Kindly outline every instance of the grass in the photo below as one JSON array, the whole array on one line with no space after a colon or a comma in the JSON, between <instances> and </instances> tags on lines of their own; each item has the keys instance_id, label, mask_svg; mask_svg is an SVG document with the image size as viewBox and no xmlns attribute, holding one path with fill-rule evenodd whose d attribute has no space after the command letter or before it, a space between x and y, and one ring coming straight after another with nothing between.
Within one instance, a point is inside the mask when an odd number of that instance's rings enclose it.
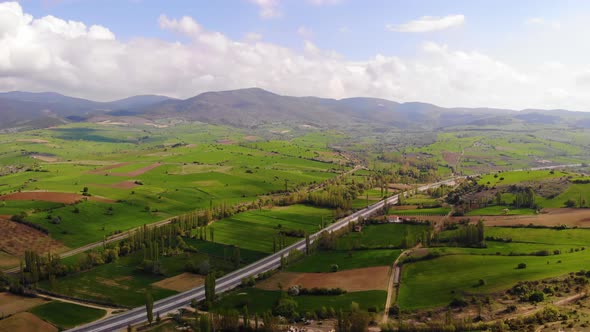
<instances>
[{"instance_id":1,"label":"grass","mask_svg":"<svg viewBox=\"0 0 590 332\"><path fill-rule=\"evenodd\" d=\"M383 224L379 225L370 225L362 228L362 232L353 232L337 240L337 248L341 250L347 250L355 247L368 248L401 247L406 234L412 239L416 239L420 237L422 233L428 230L428 226L422 225L396 224Z\"/></svg>"},{"instance_id":2,"label":"grass","mask_svg":"<svg viewBox=\"0 0 590 332\"><path fill-rule=\"evenodd\" d=\"M239 246L241 248L267 253L272 253L273 249L273 240L278 234L281 229L294 230L302 230L308 233L313 233L319 230L322 220L329 223L332 219L332 211L327 209L320 208L303 205L293 205L286 207L276 207L271 209L255 210L238 214L231 217L214 222L211 227L215 229L215 241L221 243ZM300 238L286 237L287 244L296 243Z\"/></svg>"},{"instance_id":3,"label":"grass","mask_svg":"<svg viewBox=\"0 0 590 332\"><path fill-rule=\"evenodd\" d=\"M89 299L131 307L143 305L145 301L145 292L151 292L155 300L175 294L177 292L152 286L151 284L166 278L174 276L184 272L184 268L187 262L193 260L197 266L203 260L209 259L212 267L218 270L230 271L233 267L219 259L211 258L206 254L185 254L160 258L163 274L159 275L148 274L137 269L143 259L143 252L137 252L121 258L115 262L98 266L82 273L70 275L59 279L52 285L46 281L40 283L41 287L57 293L85 299Z\"/></svg>"},{"instance_id":4,"label":"grass","mask_svg":"<svg viewBox=\"0 0 590 332\"><path fill-rule=\"evenodd\" d=\"M487 215L491 216L504 215L534 215L536 210L525 208L514 208L510 206L493 205L495 206L490 206L469 211L466 215L470 216ZM505 209L507 209L507 213L503 213Z\"/></svg>"},{"instance_id":5,"label":"grass","mask_svg":"<svg viewBox=\"0 0 590 332\"><path fill-rule=\"evenodd\" d=\"M304 313L310 311L314 311L323 307L331 307L337 310L348 310L352 302L358 303L362 309L367 309L372 306L384 307L387 294L387 291L364 291L362 292L353 292L335 296L300 296L294 297L298 304L297 312ZM280 295L280 291L271 291L254 288L238 289L222 297L214 306L214 310L233 309L242 310L244 306L248 306L249 313L262 313L272 309Z\"/></svg>"},{"instance_id":6,"label":"grass","mask_svg":"<svg viewBox=\"0 0 590 332\"><path fill-rule=\"evenodd\" d=\"M435 307L446 305L455 297L467 296L471 294L486 294L507 289L519 281L538 280L590 268L590 250L586 250L590 229L568 229L562 230L539 228L485 227L485 236L512 240L512 242L487 241L487 248L444 248L430 249L438 252L444 256L435 259L406 264L402 270L402 286L400 290L399 302L402 309L414 309ZM538 256L534 253L543 250L549 251L549 256ZM527 269L515 269L518 263L527 263ZM487 283L483 286L476 286L480 278ZM440 234L443 238L453 231L447 231ZM553 250L559 250L561 254L555 255Z\"/></svg>"},{"instance_id":7,"label":"grass","mask_svg":"<svg viewBox=\"0 0 590 332\"><path fill-rule=\"evenodd\" d=\"M308 133L290 141L251 142L243 137L249 134L233 128L202 124L178 125L173 128L150 128L142 126L125 127L82 123L77 123L44 130L38 130L15 134L9 139L0 138L0 165L20 167L36 165L43 172L20 172L0 177L0 195L11 192L39 190L78 193L86 186L92 195L106 197L118 202L112 204L115 213L108 217L103 213L109 204L94 202L80 203L78 213L73 213L74 207L62 207L41 202L8 202L0 207L0 214L13 214L25 211L32 213L27 219L49 229L50 235L71 248L98 241L117 230L122 231L198 209L203 209L223 204L230 205L256 200L260 196L284 190L286 180L290 188L305 186L328 180L349 168L339 165L342 156L328 148L327 144L342 136L336 133ZM156 163L162 163L159 167L133 177L115 175ZM58 159L54 164L33 159L29 154L50 154ZM50 210L52 215L59 215L63 221L60 225L48 224L47 213L38 210ZM140 180L143 185L132 188L116 187L120 182ZM99 173L92 172L102 167L124 162L129 164ZM222 138L237 142L229 145L217 144ZM25 141L31 138L45 140L40 143ZM152 209L152 213L145 213L146 206Z\"/></svg>"},{"instance_id":8,"label":"grass","mask_svg":"<svg viewBox=\"0 0 590 332\"><path fill-rule=\"evenodd\" d=\"M399 304L402 309L409 310L434 307L447 305L453 298L465 296L469 294L484 294L507 289L519 281L534 280L557 276L589 267L590 257L588 250L580 252L545 257L529 256L521 257L513 256L452 255L405 265L402 271L402 284L399 296ZM515 269L519 263L527 263L527 269ZM487 283L480 287L476 286L480 278Z\"/></svg>"},{"instance_id":9,"label":"grass","mask_svg":"<svg viewBox=\"0 0 590 332\"><path fill-rule=\"evenodd\" d=\"M340 270L345 270L377 266L388 266L393 264L402 251L398 249L379 249L377 250L338 251L320 251L297 262L289 266L287 270L291 272L313 273L324 272L331 272L331 264L337 264Z\"/></svg>"},{"instance_id":10,"label":"grass","mask_svg":"<svg viewBox=\"0 0 590 332\"><path fill-rule=\"evenodd\" d=\"M29 311L42 319L55 325L62 329L66 329L97 320L104 316L106 313L104 310L82 306L70 303L54 301L35 307Z\"/></svg>"},{"instance_id":11,"label":"grass","mask_svg":"<svg viewBox=\"0 0 590 332\"><path fill-rule=\"evenodd\" d=\"M432 216L447 215L452 209L444 207L440 207L438 208L424 208L420 209L400 210L390 209L391 214L396 214L400 216Z\"/></svg>"},{"instance_id":12,"label":"grass","mask_svg":"<svg viewBox=\"0 0 590 332\"><path fill-rule=\"evenodd\" d=\"M536 182L545 180L553 178L557 178L570 175L568 173L559 171L539 170L537 171L523 171L503 172L495 174L490 174L482 176L478 183L486 185L489 181L490 186L499 185L504 185L519 184L523 182Z\"/></svg>"}]
</instances>

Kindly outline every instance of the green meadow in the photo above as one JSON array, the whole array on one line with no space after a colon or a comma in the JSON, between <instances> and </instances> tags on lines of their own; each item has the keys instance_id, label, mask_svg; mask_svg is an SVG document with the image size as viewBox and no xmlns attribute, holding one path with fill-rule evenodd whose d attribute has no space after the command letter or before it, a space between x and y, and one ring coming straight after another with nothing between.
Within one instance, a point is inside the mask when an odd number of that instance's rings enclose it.
<instances>
[{"instance_id":1,"label":"green meadow","mask_svg":"<svg viewBox=\"0 0 590 332\"><path fill-rule=\"evenodd\" d=\"M588 268L587 264L590 260L590 251L587 247L590 229L566 229L562 230L538 228L485 227L485 237L494 237L504 241L486 241L487 248L443 248L429 249L439 253L441 257L428 260L404 264L402 271L402 285L400 291L399 302L400 308L409 310L447 305L454 298L467 296L471 294L487 294L509 288L519 281L532 280L554 277ZM519 263L528 264L525 269L516 269ZM443 238L449 235L451 231L440 233ZM485 280L485 285L479 286L479 279Z\"/></svg>"},{"instance_id":2,"label":"green meadow","mask_svg":"<svg viewBox=\"0 0 590 332\"><path fill-rule=\"evenodd\" d=\"M214 222L211 226L214 230L214 241L220 243L238 246L242 248L267 253L272 253L273 249L273 238L277 237L280 231L295 230L302 230L309 234L317 232L320 228L322 221L329 223L333 218L333 214L332 210L302 205L293 205L285 207L276 207L269 209L254 210L242 213ZM287 246L300 240L302 238L286 237Z\"/></svg>"},{"instance_id":3,"label":"green meadow","mask_svg":"<svg viewBox=\"0 0 590 332\"><path fill-rule=\"evenodd\" d=\"M106 313L104 310L87 307L65 302L54 301L33 308L29 311L42 319L62 329L66 329L94 321L103 317Z\"/></svg>"}]
</instances>

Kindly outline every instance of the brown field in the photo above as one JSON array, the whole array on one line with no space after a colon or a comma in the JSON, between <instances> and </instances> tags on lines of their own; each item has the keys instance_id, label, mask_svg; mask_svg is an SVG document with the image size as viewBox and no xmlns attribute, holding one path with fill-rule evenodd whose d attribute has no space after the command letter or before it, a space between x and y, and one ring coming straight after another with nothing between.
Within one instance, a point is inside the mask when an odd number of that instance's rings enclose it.
<instances>
[{"instance_id":1,"label":"brown field","mask_svg":"<svg viewBox=\"0 0 590 332\"><path fill-rule=\"evenodd\" d=\"M50 251L56 253L66 250L67 248L57 241L45 234L25 225L4 219L0 219L0 232L3 236L0 236L0 250L12 255L19 257L23 255L26 250L32 250L38 253L45 253ZM4 259L0 260L0 263L6 263L15 259L7 258L6 261Z\"/></svg>"},{"instance_id":2,"label":"brown field","mask_svg":"<svg viewBox=\"0 0 590 332\"><path fill-rule=\"evenodd\" d=\"M58 330L56 327L42 320L36 316L30 313L26 312L22 312L0 321L0 332L28 332L32 331L41 332L57 332Z\"/></svg>"},{"instance_id":3,"label":"brown field","mask_svg":"<svg viewBox=\"0 0 590 332\"><path fill-rule=\"evenodd\" d=\"M141 175L155 168L159 167L163 163L158 162L147 166L130 172L124 173L110 173L110 175L115 176L119 176L132 177Z\"/></svg>"},{"instance_id":4,"label":"brown field","mask_svg":"<svg viewBox=\"0 0 590 332\"><path fill-rule=\"evenodd\" d=\"M560 209L544 209L548 212L537 215L517 216L469 216L473 220L477 220L481 218L485 220L485 224L489 226L505 226L526 225L531 224L545 226L555 226L564 225L582 227L590 227L590 209L573 209L564 208Z\"/></svg>"},{"instance_id":5,"label":"brown field","mask_svg":"<svg viewBox=\"0 0 590 332\"><path fill-rule=\"evenodd\" d=\"M9 293L0 293L0 313L3 313L5 315L11 315L28 310L32 308L41 304L45 303L46 301L40 298L23 297Z\"/></svg>"},{"instance_id":6,"label":"brown field","mask_svg":"<svg viewBox=\"0 0 590 332\"><path fill-rule=\"evenodd\" d=\"M83 200L88 199L101 202L110 203L114 203L114 201L109 199L100 197L92 196L84 196L80 194L68 193L57 192L39 191L31 191L29 192L18 192L4 195L0 196L0 201L21 200L33 200L53 202L57 203L72 204L76 203Z\"/></svg>"},{"instance_id":7,"label":"brown field","mask_svg":"<svg viewBox=\"0 0 590 332\"><path fill-rule=\"evenodd\" d=\"M389 190L390 189L399 190L405 190L412 189L413 187L407 184L396 183L392 183L388 185Z\"/></svg>"},{"instance_id":8,"label":"brown field","mask_svg":"<svg viewBox=\"0 0 590 332\"><path fill-rule=\"evenodd\" d=\"M444 151L443 153L442 151L442 156L445 162L446 162L451 165L453 165L457 164L461 156L461 154L460 153Z\"/></svg>"},{"instance_id":9,"label":"brown field","mask_svg":"<svg viewBox=\"0 0 590 332\"><path fill-rule=\"evenodd\" d=\"M176 276L168 278L162 280L152 284L152 285L157 287L176 291L181 292L200 286L204 284L204 277L200 275L195 274L186 272Z\"/></svg>"},{"instance_id":10,"label":"brown field","mask_svg":"<svg viewBox=\"0 0 590 332\"><path fill-rule=\"evenodd\" d=\"M372 267L349 270L332 273L302 273L280 272L265 280L256 285L257 288L268 290L279 290L279 283L285 288L297 285L307 288L341 288L347 291L387 290L390 267L385 266L383 267Z\"/></svg>"},{"instance_id":11,"label":"brown field","mask_svg":"<svg viewBox=\"0 0 590 332\"><path fill-rule=\"evenodd\" d=\"M125 162L123 163L119 163L105 166L88 172L90 174L101 174L105 171L120 167L130 164L129 162Z\"/></svg>"},{"instance_id":12,"label":"brown field","mask_svg":"<svg viewBox=\"0 0 590 332\"><path fill-rule=\"evenodd\" d=\"M18 266L20 261L19 257L12 255L2 251L0 251L0 269L12 268L13 267Z\"/></svg>"},{"instance_id":13,"label":"brown field","mask_svg":"<svg viewBox=\"0 0 590 332\"><path fill-rule=\"evenodd\" d=\"M248 135L250 136L245 136L244 139L250 141L255 141L259 139L259 137L257 136Z\"/></svg>"},{"instance_id":14,"label":"brown field","mask_svg":"<svg viewBox=\"0 0 590 332\"><path fill-rule=\"evenodd\" d=\"M47 162L54 162L58 160L59 159L55 156L46 154L32 154L31 157L35 159Z\"/></svg>"},{"instance_id":15,"label":"brown field","mask_svg":"<svg viewBox=\"0 0 590 332\"><path fill-rule=\"evenodd\" d=\"M235 142L231 140L227 139L221 139L223 140L218 140L217 143L224 145L228 145L235 144Z\"/></svg>"}]
</instances>

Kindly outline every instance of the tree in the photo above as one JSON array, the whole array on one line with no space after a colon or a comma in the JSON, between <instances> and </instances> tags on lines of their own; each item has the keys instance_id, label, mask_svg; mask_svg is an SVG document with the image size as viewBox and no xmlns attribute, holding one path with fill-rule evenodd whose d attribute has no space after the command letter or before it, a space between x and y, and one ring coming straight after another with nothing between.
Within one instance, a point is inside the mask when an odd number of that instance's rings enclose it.
<instances>
[{"instance_id":1,"label":"tree","mask_svg":"<svg viewBox=\"0 0 590 332\"><path fill-rule=\"evenodd\" d=\"M576 202L574 200L570 199L566 201L565 201L564 205L566 206L564 207L570 208L574 208L576 206Z\"/></svg>"},{"instance_id":2,"label":"tree","mask_svg":"<svg viewBox=\"0 0 590 332\"><path fill-rule=\"evenodd\" d=\"M209 227L210 237L210 241L213 242L214 242L214 229L213 227Z\"/></svg>"},{"instance_id":3,"label":"tree","mask_svg":"<svg viewBox=\"0 0 590 332\"><path fill-rule=\"evenodd\" d=\"M365 332L370 322L370 318L368 313L360 310L357 303L353 302L351 305L351 311L349 315L350 325L350 332Z\"/></svg>"},{"instance_id":4,"label":"tree","mask_svg":"<svg viewBox=\"0 0 590 332\"><path fill-rule=\"evenodd\" d=\"M205 296L206 302L211 303L215 300L215 289L216 283L215 274L212 270L207 276L205 280Z\"/></svg>"},{"instance_id":5,"label":"tree","mask_svg":"<svg viewBox=\"0 0 590 332\"><path fill-rule=\"evenodd\" d=\"M311 246L309 233L305 235L306 251L306 255L308 255L308 257L311 253Z\"/></svg>"},{"instance_id":6,"label":"tree","mask_svg":"<svg viewBox=\"0 0 590 332\"><path fill-rule=\"evenodd\" d=\"M146 295L146 310L148 323L151 325L153 321L154 317L153 316L153 298L151 294L151 293L148 292Z\"/></svg>"},{"instance_id":7,"label":"tree","mask_svg":"<svg viewBox=\"0 0 590 332\"><path fill-rule=\"evenodd\" d=\"M209 317L209 315L205 314L204 314L200 316L199 321L199 328L200 332L211 332L211 323Z\"/></svg>"},{"instance_id":8,"label":"tree","mask_svg":"<svg viewBox=\"0 0 590 332\"><path fill-rule=\"evenodd\" d=\"M236 270L238 268L239 268L241 260L240 253L240 248L237 246L235 246L234 249L234 262Z\"/></svg>"},{"instance_id":9,"label":"tree","mask_svg":"<svg viewBox=\"0 0 590 332\"><path fill-rule=\"evenodd\" d=\"M243 323L244 327L246 330L250 329L250 324L248 307L245 305L244 304L243 311Z\"/></svg>"}]
</instances>

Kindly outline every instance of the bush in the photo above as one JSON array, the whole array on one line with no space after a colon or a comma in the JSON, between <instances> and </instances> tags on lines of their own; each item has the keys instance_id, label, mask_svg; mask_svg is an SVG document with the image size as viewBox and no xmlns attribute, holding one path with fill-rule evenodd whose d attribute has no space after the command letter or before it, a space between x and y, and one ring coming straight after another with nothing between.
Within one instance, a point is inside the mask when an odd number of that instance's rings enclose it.
<instances>
[{"instance_id":1,"label":"bush","mask_svg":"<svg viewBox=\"0 0 590 332\"><path fill-rule=\"evenodd\" d=\"M536 303L544 301L544 295L542 292L538 292L538 291L529 295L529 296L528 300L531 302Z\"/></svg>"},{"instance_id":2,"label":"bush","mask_svg":"<svg viewBox=\"0 0 590 332\"><path fill-rule=\"evenodd\" d=\"M527 267L526 263L520 263L517 265L517 269L525 269Z\"/></svg>"},{"instance_id":3,"label":"bush","mask_svg":"<svg viewBox=\"0 0 590 332\"><path fill-rule=\"evenodd\" d=\"M574 208L576 206L576 202L574 200L570 199L564 202L564 206L568 208Z\"/></svg>"},{"instance_id":4,"label":"bush","mask_svg":"<svg viewBox=\"0 0 590 332\"><path fill-rule=\"evenodd\" d=\"M461 307L465 307L468 306L468 302L465 300L461 298L456 298L452 300L449 305L451 307L457 308Z\"/></svg>"},{"instance_id":5,"label":"bush","mask_svg":"<svg viewBox=\"0 0 590 332\"><path fill-rule=\"evenodd\" d=\"M338 272L339 268L340 267L336 264L332 264L330 268L330 271L333 272Z\"/></svg>"}]
</instances>

